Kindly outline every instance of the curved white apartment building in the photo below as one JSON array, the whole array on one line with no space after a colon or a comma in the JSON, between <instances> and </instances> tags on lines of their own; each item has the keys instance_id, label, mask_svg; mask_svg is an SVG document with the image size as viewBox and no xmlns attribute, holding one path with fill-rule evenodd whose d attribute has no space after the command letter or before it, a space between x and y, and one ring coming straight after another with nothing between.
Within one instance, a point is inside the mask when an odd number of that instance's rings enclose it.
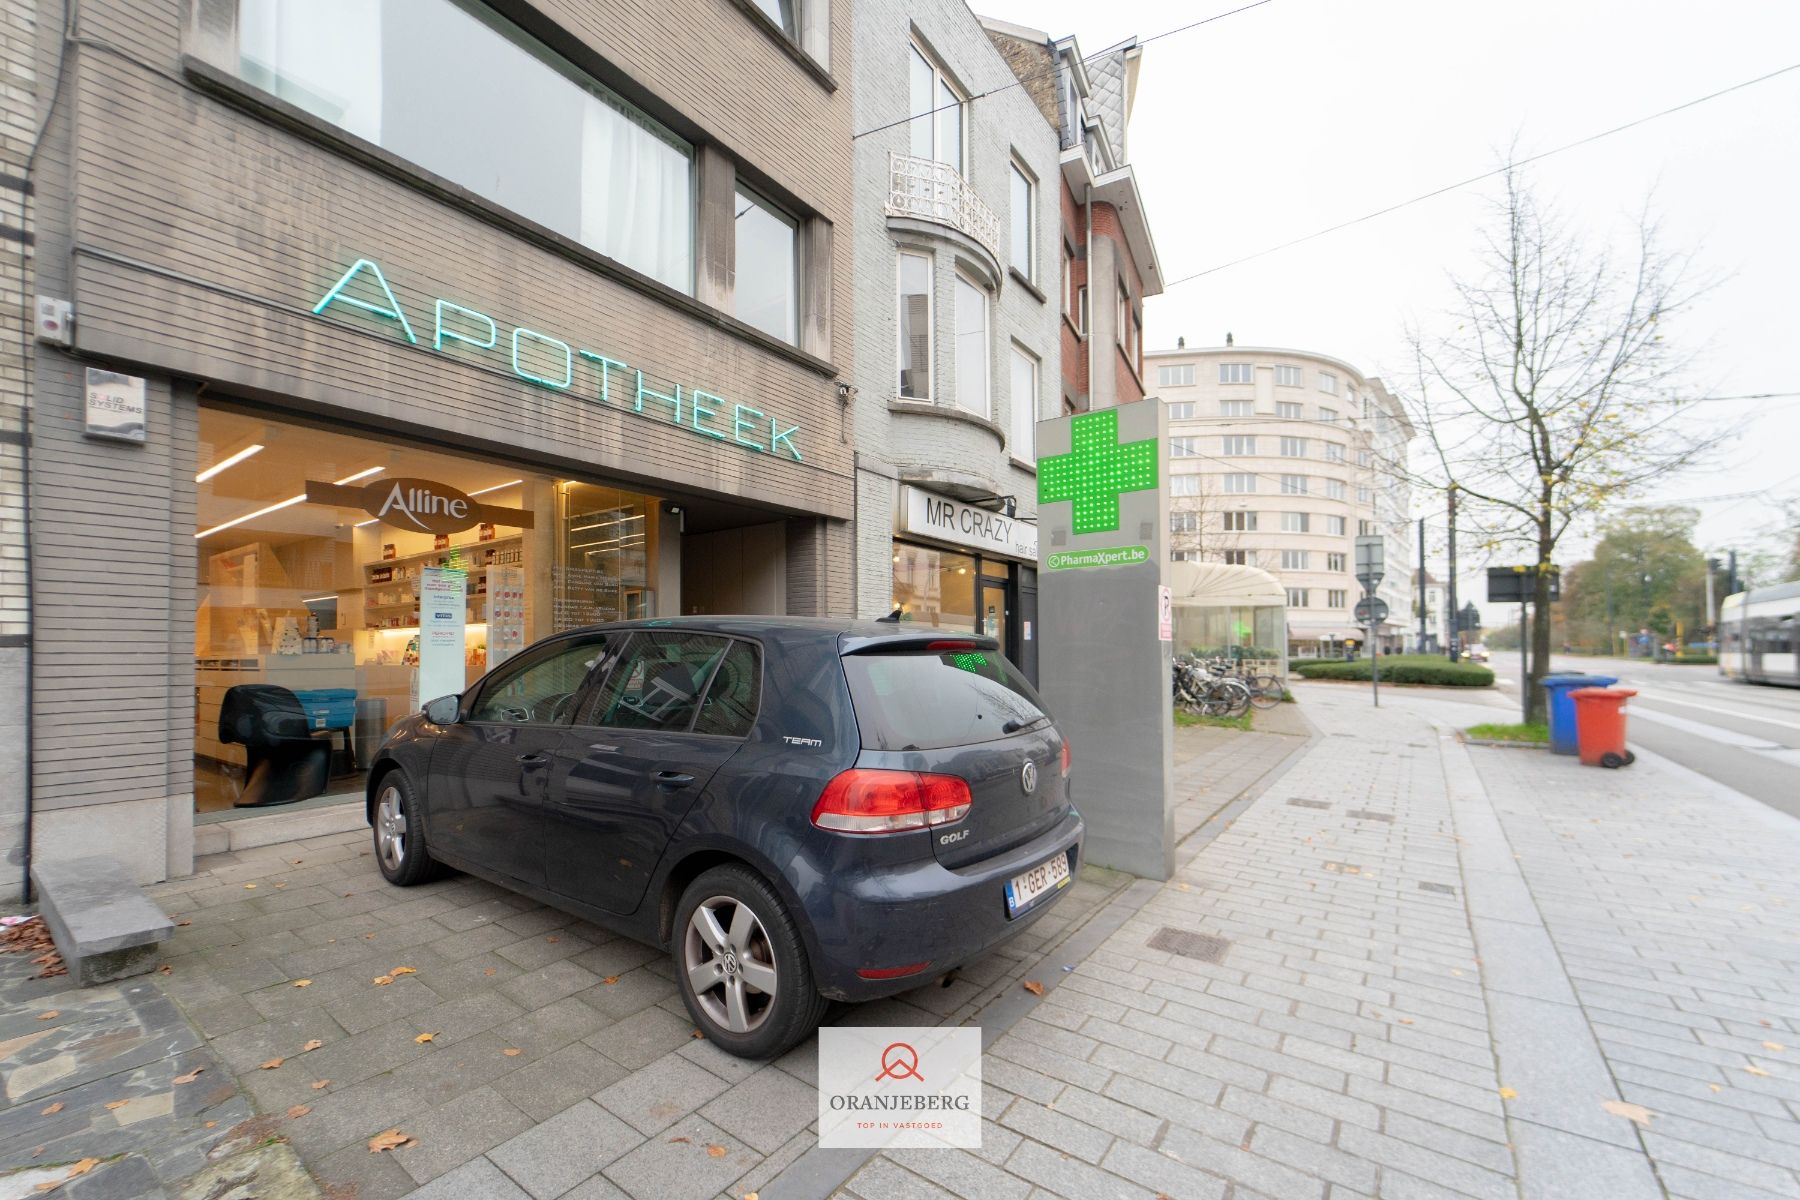
<instances>
[{"instance_id":1,"label":"curved white apartment building","mask_svg":"<svg viewBox=\"0 0 1800 1200\"><path fill-rule=\"evenodd\" d=\"M1358 534L1382 534L1385 542L1385 578L1376 593L1389 604L1389 617L1378 630L1382 647L1398 652L1413 621L1409 586L1415 558L1407 483L1385 464L1403 463L1414 431L1401 405L1381 382L1340 359L1308 350L1227 345L1222 347L1153 351L1147 354L1146 382L1169 407L1172 553L1177 560L1230 562L1258 566L1277 576L1288 592L1287 652L1294 657L1334 656L1367 638L1352 612L1361 592L1354 573L1354 540Z\"/></svg>"}]
</instances>

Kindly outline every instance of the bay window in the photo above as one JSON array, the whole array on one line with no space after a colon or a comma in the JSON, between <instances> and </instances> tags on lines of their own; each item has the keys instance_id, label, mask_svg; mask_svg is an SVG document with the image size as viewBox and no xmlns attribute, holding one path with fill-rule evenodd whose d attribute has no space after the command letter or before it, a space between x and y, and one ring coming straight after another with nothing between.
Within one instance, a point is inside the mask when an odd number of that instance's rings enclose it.
<instances>
[{"instance_id":1,"label":"bay window","mask_svg":"<svg viewBox=\"0 0 1800 1200\"><path fill-rule=\"evenodd\" d=\"M963 106L965 99L938 66L914 45L910 50L910 152L915 157L945 163L960 173L964 172L963 151Z\"/></svg>"},{"instance_id":2,"label":"bay window","mask_svg":"<svg viewBox=\"0 0 1800 1200\"><path fill-rule=\"evenodd\" d=\"M985 418L990 414L989 387L988 296L983 290L958 274L955 292L955 343L956 403L963 408Z\"/></svg>"},{"instance_id":3,"label":"bay window","mask_svg":"<svg viewBox=\"0 0 1800 1200\"><path fill-rule=\"evenodd\" d=\"M898 395L907 399L928 400L932 398L932 335L933 313L932 284L932 260L924 255L901 253L899 257L898 318L899 356Z\"/></svg>"}]
</instances>

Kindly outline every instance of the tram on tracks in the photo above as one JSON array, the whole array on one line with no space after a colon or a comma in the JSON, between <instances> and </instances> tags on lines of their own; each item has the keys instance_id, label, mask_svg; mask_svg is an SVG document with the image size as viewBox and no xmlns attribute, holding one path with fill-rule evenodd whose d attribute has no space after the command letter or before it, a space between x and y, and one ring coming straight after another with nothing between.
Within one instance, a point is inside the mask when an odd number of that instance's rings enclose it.
<instances>
[{"instance_id":1,"label":"tram on tracks","mask_svg":"<svg viewBox=\"0 0 1800 1200\"><path fill-rule=\"evenodd\" d=\"M1719 616L1719 668L1725 677L1747 682L1800 686L1800 580L1731 595L1723 600Z\"/></svg>"}]
</instances>

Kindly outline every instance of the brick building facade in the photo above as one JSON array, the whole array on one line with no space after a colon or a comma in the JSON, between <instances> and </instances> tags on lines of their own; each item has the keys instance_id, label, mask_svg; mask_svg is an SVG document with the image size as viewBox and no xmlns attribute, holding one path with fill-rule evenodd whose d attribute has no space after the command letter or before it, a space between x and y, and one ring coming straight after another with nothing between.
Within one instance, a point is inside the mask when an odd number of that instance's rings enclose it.
<instances>
[{"instance_id":1,"label":"brick building facade","mask_svg":"<svg viewBox=\"0 0 1800 1200\"><path fill-rule=\"evenodd\" d=\"M40 858L107 852L145 881L185 872L193 854L361 824L362 763L387 725L440 688L453 690L552 630L611 617L725 611L845 614L852 606L853 449L846 383L853 351L850 6L816 0L786 29L752 3L692 6L672 39L665 5L508 0L451 5L409 28L399 5L286 0L83 0L75 39L48 25L35 31L36 78L62 57L63 87L35 104L48 129L35 178L40 293L74 303L74 345L36 348L32 487L36 654L35 843ZM256 744L228 716L260 687L306 716L313 742ZM450 505L469 524L445 532L403 515ZM7 61L9 93L29 92L30 65ZM6 432L17 428L15 388L3 382ZM0 612L12 637L18 613L5 589ZM261 800L306 800L299 808L240 808ZM0 475L13 488L11 437Z\"/></svg>"}]
</instances>

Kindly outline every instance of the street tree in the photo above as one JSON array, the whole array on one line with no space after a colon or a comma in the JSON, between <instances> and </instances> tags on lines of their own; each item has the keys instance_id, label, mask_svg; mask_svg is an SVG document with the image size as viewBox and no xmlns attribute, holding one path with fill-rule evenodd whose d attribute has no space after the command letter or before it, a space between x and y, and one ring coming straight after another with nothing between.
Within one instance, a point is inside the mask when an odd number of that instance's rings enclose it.
<instances>
[{"instance_id":1,"label":"street tree","mask_svg":"<svg viewBox=\"0 0 1800 1200\"><path fill-rule=\"evenodd\" d=\"M1665 330L1700 292L1689 257L1663 249L1655 222L1647 212L1637 221L1630 249L1618 254L1537 197L1518 170L1508 170L1477 248L1477 266L1466 276L1451 278L1453 303L1433 330L1409 330L1414 380L1408 408L1427 447L1426 464L1414 483L1454 489L1460 523L1495 551L1512 551L1537 567L1527 691L1534 721L1544 718L1544 696L1537 684L1548 671L1551 648L1549 574L1558 547L1570 530L1704 454L1717 438L1685 427L1689 404L1679 385L1688 363L1665 338Z\"/></svg>"},{"instance_id":2,"label":"street tree","mask_svg":"<svg viewBox=\"0 0 1800 1200\"><path fill-rule=\"evenodd\" d=\"M1591 649L1619 649L1617 631L1649 629L1658 635L1657 643L1679 632L1690 638L1699 636L1710 622L1705 605L1705 562L1691 540L1700 511L1678 505L1627 508L1606 520L1590 559L1563 570L1561 601L1556 606L1554 639Z\"/></svg>"},{"instance_id":3,"label":"street tree","mask_svg":"<svg viewBox=\"0 0 1800 1200\"><path fill-rule=\"evenodd\" d=\"M1196 480L1197 493L1191 495L1170 497L1170 552L1179 559L1198 562L1226 562L1228 553L1241 549L1243 532L1250 529L1255 516L1241 498L1229 497L1219 491L1213 478L1203 473L1187 477Z\"/></svg>"}]
</instances>

